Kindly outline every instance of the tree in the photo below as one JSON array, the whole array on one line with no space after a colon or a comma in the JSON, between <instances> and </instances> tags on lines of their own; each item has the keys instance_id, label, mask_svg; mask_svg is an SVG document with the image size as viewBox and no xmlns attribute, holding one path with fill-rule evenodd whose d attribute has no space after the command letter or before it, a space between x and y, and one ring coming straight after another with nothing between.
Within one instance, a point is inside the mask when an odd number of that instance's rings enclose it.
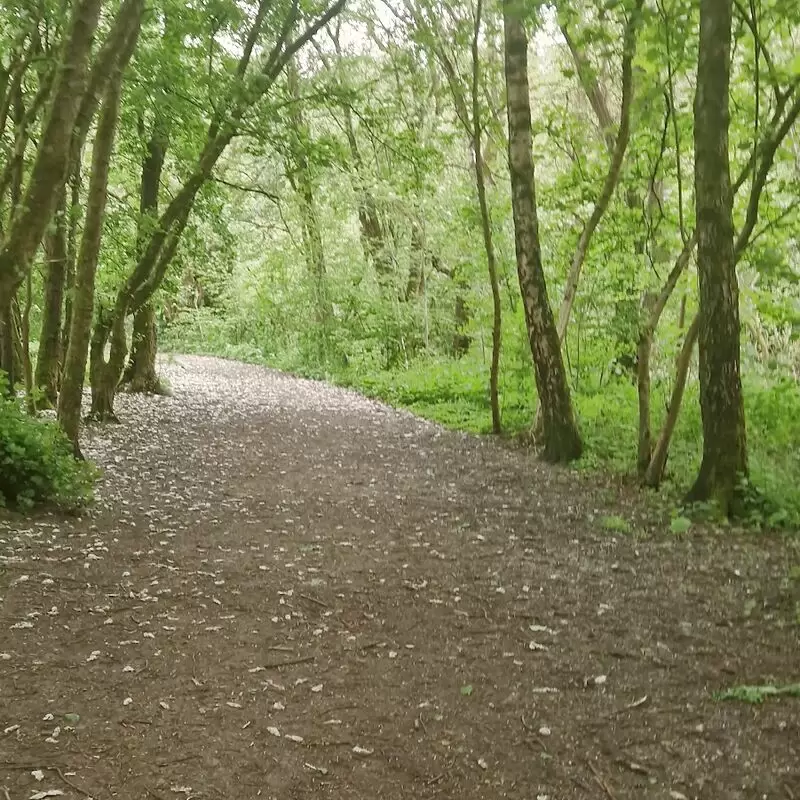
<instances>
[{"instance_id":1,"label":"tree","mask_svg":"<svg viewBox=\"0 0 800 800\"><path fill-rule=\"evenodd\" d=\"M542 415L544 459L554 462L566 462L579 458L582 451L582 442L577 428L561 352L560 342L549 301L541 257L532 153L530 96L528 80L527 36L519 4L513 0L503 0L503 11L505 38L505 71L507 90L507 109L509 136L508 153L512 190L517 268Z\"/></svg>"},{"instance_id":2,"label":"tree","mask_svg":"<svg viewBox=\"0 0 800 800\"><path fill-rule=\"evenodd\" d=\"M688 495L689 501L716 501L725 515L733 512L741 478L748 472L745 421L740 371L740 338L739 295L734 247L733 204L729 158L729 95L731 64L732 0L700 0L700 31L695 110L695 190L698 239L698 270L700 294L699 346L700 364L700 391L703 428L703 458L698 476Z\"/></svg>"},{"instance_id":3,"label":"tree","mask_svg":"<svg viewBox=\"0 0 800 800\"><path fill-rule=\"evenodd\" d=\"M69 27L64 40L47 119L39 141L36 158L26 187L19 204L19 212L13 215L9 230L0 244L0 370L5 371L13 388L14 378L14 335L13 296L26 275L49 222L61 188L68 160L72 132L87 85L91 47L100 16L101 0L80 0L74 7Z\"/></svg>"},{"instance_id":4,"label":"tree","mask_svg":"<svg viewBox=\"0 0 800 800\"><path fill-rule=\"evenodd\" d=\"M58 412L59 422L72 443L76 455L80 455L78 440L82 394L94 299L95 276L100 252L107 197L109 171L119 114L124 71L134 51L139 33L145 0L137 0L135 7L137 14L131 17L122 48L114 65L102 102L92 154L92 167L88 195L86 219L76 266L73 312L71 316L69 341L65 362L63 384L59 397Z\"/></svg>"}]
</instances>

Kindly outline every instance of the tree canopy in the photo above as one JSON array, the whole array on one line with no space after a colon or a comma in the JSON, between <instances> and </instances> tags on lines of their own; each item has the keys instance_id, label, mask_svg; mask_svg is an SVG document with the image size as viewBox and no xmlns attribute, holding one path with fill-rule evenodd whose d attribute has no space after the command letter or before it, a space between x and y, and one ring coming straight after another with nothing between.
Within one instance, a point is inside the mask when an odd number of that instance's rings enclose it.
<instances>
[{"instance_id":1,"label":"tree canopy","mask_svg":"<svg viewBox=\"0 0 800 800\"><path fill-rule=\"evenodd\" d=\"M69 3L0 2L0 368L32 416L50 406L78 455L83 390L89 386L92 418L112 421L118 391L161 391L156 350L215 353L333 380L469 431L517 434L549 459L629 473L647 486L765 524L800 524L800 56L800 8L788 0L638 0L559 2L504 0L199 0L73 0Z\"/></svg>"}]
</instances>

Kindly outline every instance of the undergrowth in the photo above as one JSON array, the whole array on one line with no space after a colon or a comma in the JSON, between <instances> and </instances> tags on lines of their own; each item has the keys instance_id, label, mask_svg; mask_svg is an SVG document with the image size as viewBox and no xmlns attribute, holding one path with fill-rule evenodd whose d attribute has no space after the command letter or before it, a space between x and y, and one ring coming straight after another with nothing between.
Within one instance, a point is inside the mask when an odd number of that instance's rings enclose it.
<instances>
[{"instance_id":1,"label":"undergrowth","mask_svg":"<svg viewBox=\"0 0 800 800\"><path fill-rule=\"evenodd\" d=\"M67 509L77 508L90 501L97 472L91 464L74 458L71 444L56 423L30 417L22 408L18 400L7 395L0 380L0 506L26 509L39 504L51 504Z\"/></svg>"}]
</instances>

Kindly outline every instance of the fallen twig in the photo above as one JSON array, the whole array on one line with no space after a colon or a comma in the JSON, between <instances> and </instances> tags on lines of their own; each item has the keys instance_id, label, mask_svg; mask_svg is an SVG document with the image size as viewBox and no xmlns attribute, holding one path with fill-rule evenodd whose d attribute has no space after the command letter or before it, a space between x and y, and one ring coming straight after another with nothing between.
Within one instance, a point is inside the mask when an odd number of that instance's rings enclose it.
<instances>
[{"instance_id":1,"label":"fallen twig","mask_svg":"<svg viewBox=\"0 0 800 800\"><path fill-rule=\"evenodd\" d=\"M9 793L7 787L3 786L2 789L4 797L4 800L11 800L10 794Z\"/></svg>"},{"instance_id":2,"label":"fallen twig","mask_svg":"<svg viewBox=\"0 0 800 800\"><path fill-rule=\"evenodd\" d=\"M294 659L277 662L273 662L261 665L265 670L270 669L278 669L282 667L306 663L315 661L316 656L307 656Z\"/></svg>"},{"instance_id":3,"label":"fallen twig","mask_svg":"<svg viewBox=\"0 0 800 800\"><path fill-rule=\"evenodd\" d=\"M92 798L97 794L88 791L75 784L67 778L59 767L47 767L45 768L56 772L59 777L64 783L75 791L87 798Z\"/></svg>"},{"instance_id":4,"label":"fallen twig","mask_svg":"<svg viewBox=\"0 0 800 800\"><path fill-rule=\"evenodd\" d=\"M161 768L172 765L185 762L199 758L200 758L200 755L196 754L189 755L170 760L159 762L157 762L157 766Z\"/></svg>"},{"instance_id":5,"label":"fallen twig","mask_svg":"<svg viewBox=\"0 0 800 800\"><path fill-rule=\"evenodd\" d=\"M587 760L587 764L592 772L597 783L605 792L609 799L610 800L617 800L616 796L606 781L590 761Z\"/></svg>"},{"instance_id":6,"label":"fallen twig","mask_svg":"<svg viewBox=\"0 0 800 800\"><path fill-rule=\"evenodd\" d=\"M640 698L622 707L609 712L604 717L608 718L616 716L625 712L639 707L645 704L649 700L648 695L645 695Z\"/></svg>"},{"instance_id":7,"label":"fallen twig","mask_svg":"<svg viewBox=\"0 0 800 800\"><path fill-rule=\"evenodd\" d=\"M353 746L353 740L334 740L332 741L309 741L305 742L306 746L313 747L323 747L346 746Z\"/></svg>"},{"instance_id":8,"label":"fallen twig","mask_svg":"<svg viewBox=\"0 0 800 800\"><path fill-rule=\"evenodd\" d=\"M308 601L324 608L329 608L328 604L311 596L300 593L298 593L297 597Z\"/></svg>"}]
</instances>

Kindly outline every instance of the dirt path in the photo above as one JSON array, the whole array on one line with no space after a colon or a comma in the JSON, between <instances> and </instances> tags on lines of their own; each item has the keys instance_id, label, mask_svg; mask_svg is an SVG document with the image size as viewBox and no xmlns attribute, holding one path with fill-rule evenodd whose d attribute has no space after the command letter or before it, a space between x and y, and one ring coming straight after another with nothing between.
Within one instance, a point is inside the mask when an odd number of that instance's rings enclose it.
<instances>
[{"instance_id":1,"label":"dirt path","mask_svg":"<svg viewBox=\"0 0 800 800\"><path fill-rule=\"evenodd\" d=\"M796 587L786 577L800 556L791 542L672 536L651 526L625 505L634 534L611 534L598 523L603 514L620 513L614 491L544 467L524 453L441 429L343 391L253 367L184 356L165 368L175 392L172 398L120 397L122 424L90 433L86 449L107 470L99 506L83 518L0 519L0 800L26 800L53 789L70 798L354 798L517 798L800 799L800 700L786 698L756 706L712 700L713 691L735 685L800 681Z\"/></svg>"}]
</instances>

